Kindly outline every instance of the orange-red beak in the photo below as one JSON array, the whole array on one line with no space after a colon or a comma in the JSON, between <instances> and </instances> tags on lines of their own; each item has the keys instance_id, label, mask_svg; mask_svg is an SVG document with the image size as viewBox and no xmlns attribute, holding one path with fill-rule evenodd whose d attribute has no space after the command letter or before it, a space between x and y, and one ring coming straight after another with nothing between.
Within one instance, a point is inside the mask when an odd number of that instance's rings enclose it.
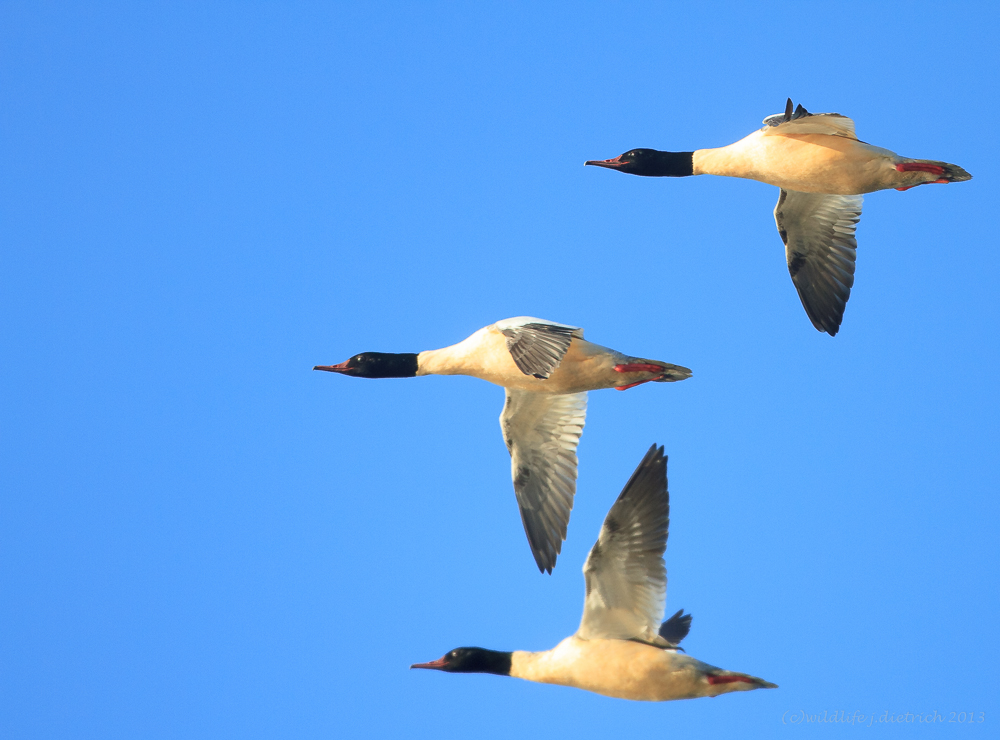
<instances>
[{"instance_id":1,"label":"orange-red beak","mask_svg":"<svg viewBox=\"0 0 1000 740\"><path fill-rule=\"evenodd\" d=\"M347 367L349 360L338 364L326 366L317 365L313 367L313 370L318 370L339 373L350 374L351 368Z\"/></svg>"},{"instance_id":2,"label":"orange-red beak","mask_svg":"<svg viewBox=\"0 0 1000 740\"><path fill-rule=\"evenodd\" d=\"M441 657L443 658L425 663L412 664L410 667L412 669L416 668L425 669L433 669L442 670L447 666L446 656Z\"/></svg>"},{"instance_id":3,"label":"orange-red beak","mask_svg":"<svg viewBox=\"0 0 1000 740\"><path fill-rule=\"evenodd\" d=\"M614 169L621 167L623 163L620 158L624 155L619 155L618 157L606 160L589 160L585 162L585 166L590 165Z\"/></svg>"}]
</instances>

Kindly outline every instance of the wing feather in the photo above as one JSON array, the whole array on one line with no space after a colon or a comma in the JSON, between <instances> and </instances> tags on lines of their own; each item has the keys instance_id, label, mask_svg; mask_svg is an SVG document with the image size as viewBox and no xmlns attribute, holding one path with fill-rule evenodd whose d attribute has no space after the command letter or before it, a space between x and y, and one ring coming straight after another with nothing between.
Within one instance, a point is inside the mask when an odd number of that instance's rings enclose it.
<instances>
[{"instance_id":1,"label":"wing feather","mask_svg":"<svg viewBox=\"0 0 1000 740\"><path fill-rule=\"evenodd\" d=\"M833 195L787 191L782 189L774 212L777 228L785 246L788 269L803 306L816 329L834 336L838 332L854 280L857 243L855 233L862 209L863 196L859 195Z\"/></svg>"},{"instance_id":2,"label":"wing feather","mask_svg":"<svg viewBox=\"0 0 1000 740\"><path fill-rule=\"evenodd\" d=\"M586 594L583 617L577 636L583 639L629 639L662 645L658 632L664 613L667 580L664 559L669 523L669 497L666 472L667 460L662 448L653 445L642 460L606 517L597 542L591 550L584 567Z\"/></svg>"},{"instance_id":3,"label":"wing feather","mask_svg":"<svg viewBox=\"0 0 1000 740\"><path fill-rule=\"evenodd\" d=\"M540 571L551 573L565 537L575 494L577 471L576 449L585 423L587 392L561 395L506 389L506 403L500 418L501 427L511 458L513 484L524 527L532 552Z\"/></svg>"},{"instance_id":4,"label":"wing feather","mask_svg":"<svg viewBox=\"0 0 1000 740\"><path fill-rule=\"evenodd\" d=\"M673 614L668 620L662 623L659 629L658 634L667 641L677 646L689 633L692 620L692 614L685 614L683 609Z\"/></svg>"},{"instance_id":5,"label":"wing feather","mask_svg":"<svg viewBox=\"0 0 1000 740\"><path fill-rule=\"evenodd\" d=\"M541 379L546 379L557 368L574 337L583 339L583 329L529 317L519 317L498 322L494 325L506 338L506 344L517 367L523 373Z\"/></svg>"},{"instance_id":6,"label":"wing feather","mask_svg":"<svg viewBox=\"0 0 1000 740\"><path fill-rule=\"evenodd\" d=\"M768 116L762 121L765 125L762 130L764 135L819 134L839 136L856 140L855 125L852 119L837 113L828 113L812 114L800 105L793 112L791 99L788 99L784 113Z\"/></svg>"}]
</instances>

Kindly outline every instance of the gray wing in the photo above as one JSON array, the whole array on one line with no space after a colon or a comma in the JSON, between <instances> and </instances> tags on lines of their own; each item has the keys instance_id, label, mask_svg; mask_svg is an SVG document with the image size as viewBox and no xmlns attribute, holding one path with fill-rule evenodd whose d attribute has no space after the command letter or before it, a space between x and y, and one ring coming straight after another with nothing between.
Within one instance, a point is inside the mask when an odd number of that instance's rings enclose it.
<instances>
[{"instance_id":1,"label":"gray wing","mask_svg":"<svg viewBox=\"0 0 1000 740\"><path fill-rule=\"evenodd\" d=\"M524 528L533 554L540 571L551 573L565 538L576 487L577 471L576 449L585 423L587 393L558 395L507 389L505 407L500 419L503 435L512 459L512 478Z\"/></svg>"},{"instance_id":2,"label":"gray wing","mask_svg":"<svg viewBox=\"0 0 1000 740\"><path fill-rule=\"evenodd\" d=\"M520 317L497 322L496 326L506 338L506 344L517 367L525 374L541 379L546 379L558 366L566 352L574 336L582 338L583 330L579 328L528 317Z\"/></svg>"},{"instance_id":3,"label":"gray wing","mask_svg":"<svg viewBox=\"0 0 1000 740\"><path fill-rule=\"evenodd\" d=\"M863 199L862 195L833 195L787 191L782 189L774 212L777 228L785 245L787 265L803 306L816 329L834 336L838 332L854 280L856 249L855 229L860 217Z\"/></svg>"},{"instance_id":4,"label":"gray wing","mask_svg":"<svg viewBox=\"0 0 1000 740\"><path fill-rule=\"evenodd\" d=\"M662 645L657 635L664 612L667 579L664 559L669 523L669 497L666 472L667 461L662 448L653 445L635 471L606 517L597 542L591 550L584 566L586 593L583 617L577 635L584 639L634 639Z\"/></svg>"},{"instance_id":5,"label":"gray wing","mask_svg":"<svg viewBox=\"0 0 1000 740\"><path fill-rule=\"evenodd\" d=\"M825 113L815 114L809 113L801 104L793 110L790 97L787 101L784 113L768 116L762 121L765 125L763 130L766 135L805 134L819 134L841 136L846 138L857 139L853 120L840 114L834 113Z\"/></svg>"}]
</instances>

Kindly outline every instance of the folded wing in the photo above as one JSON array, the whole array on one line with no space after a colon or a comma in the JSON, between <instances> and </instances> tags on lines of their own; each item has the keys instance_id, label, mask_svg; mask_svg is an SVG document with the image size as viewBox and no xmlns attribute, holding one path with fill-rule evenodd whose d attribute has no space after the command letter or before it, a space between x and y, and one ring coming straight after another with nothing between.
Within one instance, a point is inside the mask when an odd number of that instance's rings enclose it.
<instances>
[{"instance_id":1,"label":"folded wing","mask_svg":"<svg viewBox=\"0 0 1000 740\"><path fill-rule=\"evenodd\" d=\"M585 423L587 393L558 395L507 389L505 407L500 419L503 435L512 459L512 478L524 528L533 554L540 571L551 573L565 537L575 492L577 475L577 446Z\"/></svg>"},{"instance_id":2,"label":"folded wing","mask_svg":"<svg viewBox=\"0 0 1000 740\"><path fill-rule=\"evenodd\" d=\"M854 280L857 242L855 232L862 208L863 197L859 195L833 195L787 191L782 189L774 214L777 227L785 246L787 265L803 306L816 329L834 336L838 332Z\"/></svg>"},{"instance_id":3,"label":"folded wing","mask_svg":"<svg viewBox=\"0 0 1000 740\"><path fill-rule=\"evenodd\" d=\"M516 365L522 373L541 379L546 379L559 364L574 337L583 339L583 329L529 317L519 317L498 322L494 325L506 338L506 344Z\"/></svg>"},{"instance_id":4,"label":"folded wing","mask_svg":"<svg viewBox=\"0 0 1000 740\"><path fill-rule=\"evenodd\" d=\"M840 114L832 113L811 114L800 104L793 112L791 99L789 97L784 114L770 115L762 121L765 125L762 130L765 135L814 134L839 136L856 140L855 127L853 120Z\"/></svg>"},{"instance_id":5,"label":"folded wing","mask_svg":"<svg viewBox=\"0 0 1000 740\"><path fill-rule=\"evenodd\" d=\"M661 447L653 445L635 471L606 517L597 542L591 550L583 569L586 581L586 594L583 617L577 636L584 639L628 639L663 645L663 639L658 634L664 612L667 579L664 559L669 523L669 498L666 473L667 460Z\"/></svg>"}]
</instances>

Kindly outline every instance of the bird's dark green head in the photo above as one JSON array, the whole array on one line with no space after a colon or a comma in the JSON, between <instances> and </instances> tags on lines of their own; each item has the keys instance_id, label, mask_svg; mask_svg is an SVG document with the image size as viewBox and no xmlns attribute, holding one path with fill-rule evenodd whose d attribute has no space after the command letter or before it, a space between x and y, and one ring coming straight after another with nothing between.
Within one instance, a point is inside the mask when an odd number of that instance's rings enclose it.
<instances>
[{"instance_id":1,"label":"bird's dark green head","mask_svg":"<svg viewBox=\"0 0 1000 740\"><path fill-rule=\"evenodd\" d=\"M454 673L488 673L498 675L510 675L512 654L508 652L494 651L476 647L460 647L450 651L441 658L432 662L414 664L409 667L437 670Z\"/></svg>"},{"instance_id":2,"label":"bird's dark green head","mask_svg":"<svg viewBox=\"0 0 1000 740\"><path fill-rule=\"evenodd\" d=\"M657 177L661 176L676 177L688 176L693 174L693 152L667 152L645 148L636 148L628 151L615 158L606 160L589 160L584 164L607 168L635 175Z\"/></svg>"},{"instance_id":3,"label":"bird's dark green head","mask_svg":"<svg viewBox=\"0 0 1000 740\"><path fill-rule=\"evenodd\" d=\"M373 378L392 378L415 377L418 367L417 353L394 353L366 352L354 356L344 362L335 365L325 366L314 366L314 370L333 372L356 377Z\"/></svg>"}]
</instances>

